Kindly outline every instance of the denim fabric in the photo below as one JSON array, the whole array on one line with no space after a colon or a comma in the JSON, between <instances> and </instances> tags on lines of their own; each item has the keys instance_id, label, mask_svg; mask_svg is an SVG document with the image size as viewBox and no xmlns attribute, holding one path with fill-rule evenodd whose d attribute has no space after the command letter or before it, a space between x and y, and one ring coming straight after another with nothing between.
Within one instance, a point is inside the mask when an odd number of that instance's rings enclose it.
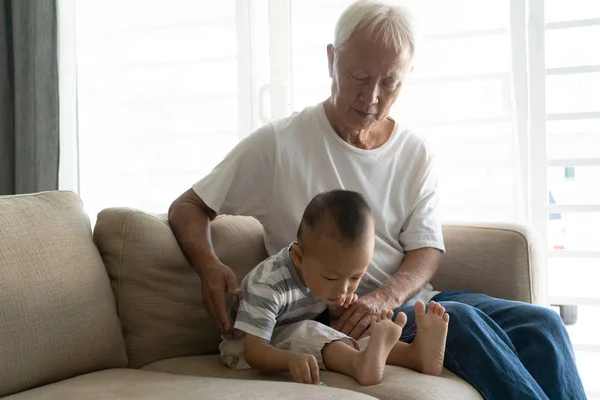
<instances>
[{"instance_id":1,"label":"denim fabric","mask_svg":"<svg viewBox=\"0 0 600 400\"><path fill-rule=\"evenodd\" d=\"M431 299L445 306L450 318L444 365L448 369L475 387L485 399L550 399L554 400L565 399L573 400L586 398L576 366L573 349L566 331L558 314L550 309L524 303L493 298L485 295L464 291L439 293ZM400 340L409 343L413 340L416 330L413 306L404 306L395 310L394 318L401 310L409 317Z\"/></svg>"}]
</instances>

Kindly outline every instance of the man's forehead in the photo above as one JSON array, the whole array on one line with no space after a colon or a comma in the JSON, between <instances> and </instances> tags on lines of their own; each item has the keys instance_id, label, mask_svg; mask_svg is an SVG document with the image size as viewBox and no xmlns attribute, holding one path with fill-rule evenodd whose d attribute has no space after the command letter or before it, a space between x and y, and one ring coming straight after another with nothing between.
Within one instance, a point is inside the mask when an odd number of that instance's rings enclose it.
<instances>
[{"instance_id":1,"label":"man's forehead","mask_svg":"<svg viewBox=\"0 0 600 400\"><path fill-rule=\"evenodd\" d=\"M348 67L365 70L367 72L371 72L376 69L379 72L402 74L402 71L408 68L411 62L410 49L406 48L399 51L391 48L387 48L374 40L368 39L351 37L350 39L336 50L338 61Z\"/></svg>"}]
</instances>

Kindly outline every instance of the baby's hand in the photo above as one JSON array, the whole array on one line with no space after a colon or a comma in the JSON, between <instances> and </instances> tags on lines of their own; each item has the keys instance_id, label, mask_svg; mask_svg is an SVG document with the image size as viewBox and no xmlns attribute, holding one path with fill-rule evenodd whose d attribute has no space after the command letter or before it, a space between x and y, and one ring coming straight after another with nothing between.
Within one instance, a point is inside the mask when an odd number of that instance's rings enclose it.
<instances>
[{"instance_id":1,"label":"baby's hand","mask_svg":"<svg viewBox=\"0 0 600 400\"><path fill-rule=\"evenodd\" d=\"M345 298L341 304L337 305L328 305L329 317L332 323L342 316L345 310L351 305L358 299L357 295L353 293L353 294Z\"/></svg>"},{"instance_id":2,"label":"baby's hand","mask_svg":"<svg viewBox=\"0 0 600 400\"><path fill-rule=\"evenodd\" d=\"M344 307L342 308L347 308L355 302L356 302L358 298L357 294L353 293L353 294L347 297L344 302L342 306Z\"/></svg>"},{"instance_id":3,"label":"baby's hand","mask_svg":"<svg viewBox=\"0 0 600 400\"><path fill-rule=\"evenodd\" d=\"M319 384L319 367L316 358L312 355L308 354L296 353L289 360L288 368L294 381L298 383Z\"/></svg>"}]
</instances>

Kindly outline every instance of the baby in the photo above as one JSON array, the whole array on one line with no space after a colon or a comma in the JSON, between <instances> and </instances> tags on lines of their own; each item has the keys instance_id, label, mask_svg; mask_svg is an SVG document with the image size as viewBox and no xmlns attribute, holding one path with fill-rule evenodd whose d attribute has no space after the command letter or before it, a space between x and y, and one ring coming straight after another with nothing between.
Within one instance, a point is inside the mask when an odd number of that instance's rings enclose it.
<instances>
[{"instance_id":1,"label":"baby","mask_svg":"<svg viewBox=\"0 0 600 400\"><path fill-rule=\"evenodd\" d=\"M221 342L220 349L223 360L230 368L239 369L253 368L265 372L289 372L295 382L319 384L319 369L334 371L348 375L363 385L373 385L382 381L385 364L406 367L425 374L438 375L442 373L446 336L449 317L442 306L432 301L427 308L421 300L414 305L417 328L416 336L411 344L399 341L407 316L400 312L392 322L393 311L384 309L379 315L372 316L368 336L358 342L348 336L314 320L327 310L331 321L339 318L345 309L357 300L356 290L371 261L375 241L374 222L370 208L363 196L353 191L334 190L316 196L306 208L297 235L297 240L250 271L242 282L243 296L235 299L231 309L235 332L235 338Z\"/></svg>"}]
</instances>

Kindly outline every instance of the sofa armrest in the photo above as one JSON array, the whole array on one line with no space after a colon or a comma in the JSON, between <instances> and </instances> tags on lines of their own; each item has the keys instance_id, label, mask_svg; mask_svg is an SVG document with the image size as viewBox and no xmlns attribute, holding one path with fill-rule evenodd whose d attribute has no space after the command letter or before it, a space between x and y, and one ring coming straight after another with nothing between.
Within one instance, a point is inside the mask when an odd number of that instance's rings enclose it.
<instances>
[{"instance_id":1,"label":"sofa armrest","mask_svg":"<svg viewBox=\"0 0 600 400\"><path fill-rule=\"evenodd\" d=\"M432 281L435 289L443 291L456 290L470 290L495 297L543 305L547 305L547 283L544 253L538 236L530 227L514 224L445 224L443 230L446 251L437 274Z\"/></svg>"}]
</instances>

